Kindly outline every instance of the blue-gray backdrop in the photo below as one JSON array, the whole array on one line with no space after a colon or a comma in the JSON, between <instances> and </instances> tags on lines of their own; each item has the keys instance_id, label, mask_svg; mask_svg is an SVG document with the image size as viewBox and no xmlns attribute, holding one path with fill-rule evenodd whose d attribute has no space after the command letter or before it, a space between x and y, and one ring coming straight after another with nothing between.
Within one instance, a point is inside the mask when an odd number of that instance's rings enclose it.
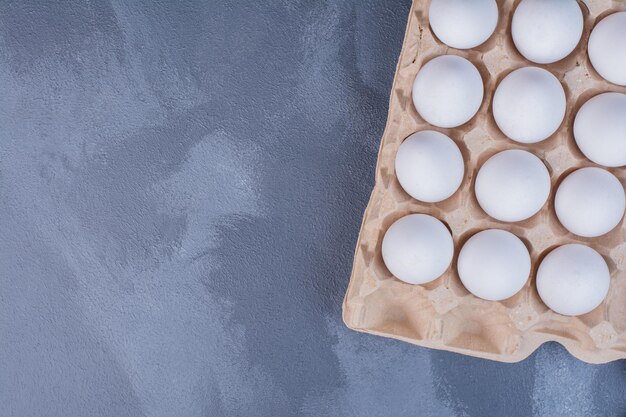
<instances>
[{"instance_id":1,"label":"blue-gray backdrop","mask_svg":"<svg viewBox=\"0 0 626 417\"><path fill-rule=\"evenodd\" d=\"M9 417L140 416L619 416L626 415L626 362L591 367L572 358L559 345L545 345L529 359L513 366L420 348L350 331L341 323L341 302L346 287L361 217L372 187L377 148L385 123L388 96L410 4L408 0L144 1L94 1L4 0L0 2L0 415Z\"/></svg>"}]
</instances>

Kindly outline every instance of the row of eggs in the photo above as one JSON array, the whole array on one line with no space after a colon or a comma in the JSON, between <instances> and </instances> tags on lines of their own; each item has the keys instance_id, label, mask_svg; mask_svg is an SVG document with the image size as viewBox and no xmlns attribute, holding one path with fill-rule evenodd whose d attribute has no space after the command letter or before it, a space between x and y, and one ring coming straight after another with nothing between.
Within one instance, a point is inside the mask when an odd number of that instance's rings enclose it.
<instances>
[{"instance_id":1,"label":"row of eggs","mask_svg":"<svg viewBox=\"0 0 626 417\"><path fill-rule=\"evenodd\" d=\"M545 69L534 67L524 67L511 72L498 84L493 97L492 110L496 124L505 136L519 143L527 144L536 143L546 139L556 132L563 122L566 110L566 98L564 90L557 78ZM481 76L473 64L461 57L452 55L443 55L430 60L418 73L414 81L412 95L415 108L425 121L432 125L443 128L457 127L469 121L479 110L483 99L483 85ZM592 161L601 165L614 167L626 165L626 106L626 93L608 92L596 96L587 101L578 111L574 123L574 138L582 153Z\"/></svg>"},{"instance_id":2,"label":"row of eggs","mask_svg":"<svg viewBox=\"0 0 626 417\"><path fill-rule=\"evenodd\" d=\"M576 48L581 38L584 25L582 10L576 0L522 0L514 11L511 27L513 41L518 51L528 60L540 64L547 64L556 62L568 56ZM432 0L429 10L429 19L432 30L439 39L450 47L461 49L469 49L484 43L494 32L498 22L498 7L495 0ZM608 81L620 85L626 85L626 45L623 41L626 37L626 11L607 16L596 25L589 38L588 48L590 61L598 73Z\"/></svg>"},{"instance_id":3,"label":"row of eggs","mask_svg":"<svg viewBox=\"0 0 626 417\"><path fill-rule=\"evenodd\" d=\"M502 222L518 222L529 218L537 213L547 202L551 189L551 181L549 171L540 159L528 151L514 149L499 152L485 161L479 169L475 179L474 192L479 205L491 217ZM557 188L554 203L557 218L568 231L582 237L596 237L606 234L618 225L622 219L626 206L626 197L623 186L615 175L600 167L585 167L568 174ZM462 183L464 175L464 161L458 146L447 136L437 131L425 130L413 134L402 143L396 154L395 167L396 176L403 189L412 197L420 201L430 203L443 201L453 195Z\"/></svg>"},{"instance_id":4,"label":"row of eggs","mask_svg":"<svg viewBox=\"0 0 626 417\"><path fill-rule=\"evenodd\" d=\"M590 312L602 303L608 293L610 281L609 269L602 256L590 247L579 244L567 244L550 251L541 262L537 271L536 284L540 298L552 310L560 314L574 316ZM527 248L519 238L510 232L498 229L488 229L475 234L462 246L457 261L457 270L461 282L470 293L485 300L498 301L512 297L522 289L530 276L531 260ZM386 266L394 276L410 284L425 284L441 276L448 268L453 258L454 248L452 236L444 224L434 217L424 214L410 214L394 222L384 236L382 244L382 255Z\"/></svg>"}]
</instances>

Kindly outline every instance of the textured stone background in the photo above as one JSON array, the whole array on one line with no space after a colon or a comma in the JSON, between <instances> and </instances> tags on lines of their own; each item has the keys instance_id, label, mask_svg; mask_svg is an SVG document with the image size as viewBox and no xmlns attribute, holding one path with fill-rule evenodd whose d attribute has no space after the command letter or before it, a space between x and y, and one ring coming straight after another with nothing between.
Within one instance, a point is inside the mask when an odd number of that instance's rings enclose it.
<instances>
[{"instance_id":1,"label":"textured stone background","mask_svg":"<svg viewBox=\"0 0 626 417\"><path fill-rule=\"evenodd\" d=\"M346 330L339 315L362 213L372 186L375 159L386 116L387 99L409 9L409 0L155 1L5 1L0 3L0 416L255 416L624 416L626 412L626 361L600 366L588 366L570 357L559 345L546 345L521 364L506 365L416 347Z\"/></svg>"}]
</instances>

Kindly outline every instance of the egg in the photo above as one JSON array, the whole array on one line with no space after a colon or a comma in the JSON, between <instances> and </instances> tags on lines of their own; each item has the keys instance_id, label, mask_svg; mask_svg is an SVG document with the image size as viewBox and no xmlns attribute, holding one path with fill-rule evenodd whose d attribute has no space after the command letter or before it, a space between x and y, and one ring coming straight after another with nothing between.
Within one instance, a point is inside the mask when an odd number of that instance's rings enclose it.
<instances>
[{"instance_id":1,"label":"egg","mask_svg":"<svg viewBox=\"0 0 626 417\"><path fill-rule=\"evenodd\" d=\"M452 55L444 55L432 59L421 68L415 79L412 90L412 97L416 110L425 121L434 126L445 128L457 127L467 122L476 114L482 102L484 89L483 82L479 72L473 64L464 58Z\"/></svg>"},{"instance_id":2,"label":"egg","mask_svg":"<svg viewBox=\"0 0 626 417\"><path fill-rule=\"evenodd\" d=\"M442 42L451 47L461 49L467 49L475 47L485 42L493 34L498 22L498 7L495 0L432 0L429 9L429 17L430 25L434 33Z\"/></svg>"},{"instance_id":3,"label":"egg","mask_svg":"<svg viewBox=\"0 0 626 417\"><path fill-rule=\"evenodd\" d=\"M546 64L558 61L569 55L575 48L580 41L583 29L583 15L581 9L576 0L522 0L517 7L513 15L511 30L514 43L518 51L528 60L540 64Z\"/></svg>"},{"instance_id":4,"label":"egg","mask_svg":"<svg viewBox=\"0 0 626 417\"><path fill-rule=\"evenodd\" d=\"M549 173L546 167L540 159L527 151L519 150L505 150L491 157L480 168L475 180L475 192L479 205L490 216L500 221L511 222L521 221L530 217L539 211L545 203L549 195L551 186Z\"/></svg>"},{"instance_id":5,"label":"egg","mask_svg":"<svg viewBox=\"0 0 626 417\"><path fill-rule=\"evenodd\" d=\"M543 302L552 310L562 315L575 316L585 314L593 310L601 304L607 295L610 284L610 275L608 267L601 255L591 248L580 244L567 244L552 250L543 260L538 268L536 283L539 295Z\"/></svg>"},{"instance_id":6,"label":"egg","mask_svg":"<svg viewBox=\"0 0 626 417\"><path fill-rule=\"evenodd\" d=\"M452 196L459 187L463 179L464 171L464 161L458 146L448 136L436 131L428 130L415 133L408 137L400 146L396 154L395 165L396 175L402 187L409 195L418 200L429 203L442 201Z\"/></svg>"},{"instance_id":7,"label":"egg","mask_svg":"<svg viewBox=\"0 0 626 417\"><path fill-rule=\"evenodd\" d=\"M626 165L626 94L612 92L598 95L587 101L579 110L574 121L573 132L578 147L587 158L598 164L610 167L618 167Z\"/></svg>"},{"instance_id":8,"label":"egg","mask_svg":"<svg viewBox=\"0 0 626 417\"><path fill-rule=\"evenodd\" d=\"M566 229L575 234L584 237L596 237L607 233L618 225L624 214L626 199L623 187L619 180L612 174L604 169L593 167L579 169L568 175L558 187L555 198L555 209L558 220Z\"/></svg>"},{"instance_id":9,"label":"egg","mask_svg":"<svg viewBox=\"0 0 626 417\"><path fill-rule=\"evenodd\" d=\"M493 113L496 124L505 135L515 141L526 144L539 142L551 136L559 127L563 121L566 109L566 97L562 86L556 77L546 70L534 67L526 67L514 71L505 77L496 88L493 100Z\"/></svg>"},{"instance_id":10,"label":"egg","mask_svg":"<svg viewBox=\"0 0 626 417\"><path fill-rule=\"evenodd\" d=\"M423 284L434 280L443 274L449 266L453 257L454 247L452 237L449 231L443 223L434 217L423 214L412 214L401 218L391 225L385 234L382 244L382 255L385 265L396 278L411 284Z\"/></svg>"},{"instance_id":11,"label":"egg","mask_svg":"<svg viewBox=\"0 0 626 417\"><path fill-rule=\"evenodd\" d=\"M624 86L626 85L626 12L619 12L610 15L601 20L593 30L590 36L588 44L588 52L590 60L594 68L603 78L612 83Z\"/></svg>"},{"instance_id":12,"label":"egg","mask_svg":"<svg viewBox=\"0 0 626 417\"><path fill-rule=\"evenodd\" d=\"M471 237L463 246L459 254L457 266L459 276L466 289L474 295L485 300L497 301L507 299L520 291L527 281L530 273L531 261L527 248L519 238L513 234L504 230L490 229L478 233Z\"/></svg>"}]
</instances>

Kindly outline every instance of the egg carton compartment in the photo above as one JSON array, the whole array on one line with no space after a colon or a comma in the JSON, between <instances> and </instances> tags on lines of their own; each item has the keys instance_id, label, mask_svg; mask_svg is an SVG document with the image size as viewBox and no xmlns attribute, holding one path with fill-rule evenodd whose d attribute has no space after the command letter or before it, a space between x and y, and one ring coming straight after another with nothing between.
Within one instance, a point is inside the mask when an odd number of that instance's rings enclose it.
<instances>
[{"instance_id":1,"label":"egg carton compartment","mask_svg":"<svg viewBox=\"0 0 626 417\"><path fill-rule=\"evenodd\" d=\"M487 42L473 49L461 50L448 47L436 38L429 26L428 15L430 0L414 0L391 92L388 119L378 155L375 186L365 213L357 244L352 272L343 307L343 317L347 326L355 330L398 339L429 348L441 349L504 362L517 362L527 357L545 341L558 341L575 357L590 363L604 363L626 357L626 229L624 222L607 234L598 238L584 238L571 234L559 223L554 210L554 195L558 185L567 174L581 167L596 166L578 150L572 135L573 120L581 105L594 95L608 91L626 93L626 89L603 80L592 67L586 52L588 38L597 21L614 12L626 10L626 2L618 0L587 0L579 2L584 16L584 31L578 47L568 57L554 64L538 65L524 59L515 48L510 32L512 14L520 0L498 0L500 16L496 31ZM536 144L521 144L508 139L498 128L490 111L495 86L513 70L528 66L534 66L546 69L556 76L564 87L567 100L567 111L561 127L549 138ZM478 168L491 156L505 149L523 149L536 155L546 164L551 176L551 195L542 209L529 219L515 223L500 222L489 217L479 206L474 193L473 184ZM535 276L539 263L550 250L567 243L582 243L598 251L607 262L611 273L610 290L603 304L587 314L575 317L563 316L549 310L540 299L535 286ZM528 248L532 259L531 276L523 289L511 298L500 302L486 301L471 295L463 286L455 269L458 253L464 242L475 233L490 228L507 230L518 236ZM419 69L432 58L446 54L462 56L472 62L480 71L485 87L485 95L479 111L471 121L457 128L441 129L428 124L417 114L412 101L412 84ZM383 236L393 222L410 213L430 214L444 222L452 232L456 252L450 267L443 276L425 285L411 285L394 278L383 263L381 248ZM422 130L437 130L451 137L459 147L465 160L465 175L462 185L452 197L440 203L422 203L410 197L401 187L394 173L395 154L403 140L413 133ZM625 185L626 169L608 168Z\"/></svg>"}]
</instances>

